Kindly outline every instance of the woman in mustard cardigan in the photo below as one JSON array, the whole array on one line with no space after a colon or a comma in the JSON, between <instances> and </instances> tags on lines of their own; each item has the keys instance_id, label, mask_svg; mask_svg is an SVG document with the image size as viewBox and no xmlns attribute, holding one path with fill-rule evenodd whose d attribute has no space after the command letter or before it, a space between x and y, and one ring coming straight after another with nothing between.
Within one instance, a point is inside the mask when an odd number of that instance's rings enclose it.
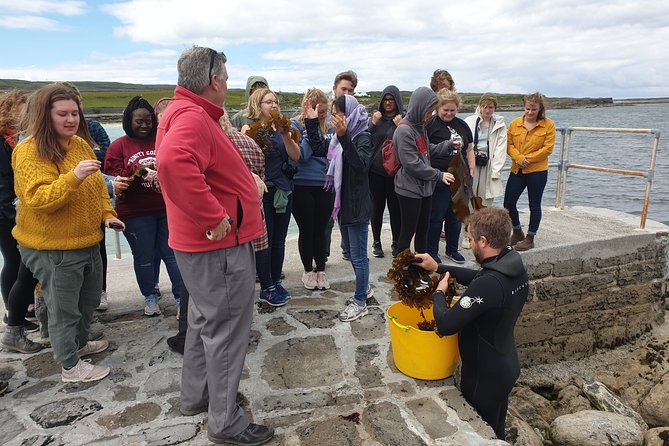
<instances>
[{"instance_id":1,"label":"woman in mustard cardigan","mask_svg":"<svg viewBox=\"0 0 669 446\"><path fill-rule=\"evenodd\" d=\"M104 351L109 345L107 340L87 341L93 313L100 301L102 282L102 265L98 243L102 238L101 224L118 230L124 228L111 206L106 186L100 170L101 165L88 143L76 135L85 122L79 99L75 91L65 85L51 84L36 91L29 101L27 138L16 146L12 154L16 194L18 199L17 222L12 232L24 262L41 284L48 311L50 338L55 359L62 366L61 377L64 382L89 382L101 379L109 374L110 368L92 364L79 358Z\"/></svg>"},{"instance_id":2,"label":"woman in mustard cardigan","mask_svg":"<svg viewBox=\"0 0 669 446\"><path fill-rule=\"evenodd\" d=\"M507 181L504 199L504 206L509 212L513 225L513 233L510 243L517 251L524 251L534 247L534 237L539 227L542 215L541 204L543 192L547 181L548 159L553 150L556 136L556 128L554 122L545 116L546 105L545 97L539 92L524 96L524 115L511 121L508 131L507 153L512 159L511 173ZM519 197L527 187L530 213L530 218L527 236L523 233L516 205Z\"/></svg>"}]
</instances>

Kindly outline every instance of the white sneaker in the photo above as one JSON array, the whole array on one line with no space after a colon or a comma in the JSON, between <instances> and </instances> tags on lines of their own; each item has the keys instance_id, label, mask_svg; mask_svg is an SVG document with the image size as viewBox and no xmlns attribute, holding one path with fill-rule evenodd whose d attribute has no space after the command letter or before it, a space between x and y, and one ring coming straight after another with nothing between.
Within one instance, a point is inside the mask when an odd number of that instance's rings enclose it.
<instances>
[{"instance_id":1,"label":"white sneaker","mask_svg":"<svg viewBox=\"0 0 669 446\"><path fill-rule=\"evenodd\" d=\"M312 271L304 271L302 275L302 282L305 288L311 290L315 290L318 286L316 277L316 273Z\"/></svg>"},{"instance_id":2,"label":"white sneaker","mask_svg":"<svg viewBox=\"0 0 669 446\"><path fill-rule=\"evenodd\" d=\"M144 313L145 315L150 317L155 316L157 316L161 314L161 312L157 302L155 301L151 301L153 302L145 302Z\"/></svg>"},{"instance_id":3,"label":"white sneaker","mask_svg":"<svg viewBox=\"0 0 669 446\"><path fill-rule=\"evenodd\" d=\"M345 322L350 322L368 314L367 304L363 307L358 306L354 301L346 307L339 315L340 321Z\"/></svg>"},{"instance_id":4,"label":"white sneaker","mask_svg":"<svg viewBox=\"0 0 669 446\"><path fill-rule=\"evenodd\" d=\"M177 304L176 311L176 317L177 321L179 320L180 316L180 306L181 305Z\"/></svg>"},{"instance_id":5,"label":"white sneaker","mask_svg":"<svg viewBox=\"0 0 669 446\"><path fill-rule=\"evenodd\" d=\"M90 363L90 360L81 360L72 368L68 370L62 367L61 377L63 382L90 382L99 380L105 377L111 372L109 367L94 365Z\"/></svg>"},{"instance_id":6,"label":"white sneaker","mask_svg":"<svg viewBox=\"0 0 669 446\"><path fill-rule=\"evenodd\" d=\"M92 341L88 341L86 345L78 350L77 353L80 358L84 356L95 354L106 350L109 346L109 341L103 339L103 340Z\"/></svg>"},{"instance_id":7,"label":"white sneaker","mask_svg":"<svg viewBox=\"0 0 669 446\"><path fill-rule=\"evenodd\" d=\"M320 289L325 290L330 289L330 285L328 280L324 271L320 271L316 273L316 277L317 287Z\"/></svg>"},{"instance_id":8,"label":"white sneaker","mask_svg":"<svg viewBox=\"0 0 669 446\"><path fill-rule=\"evenodd\" d=\"M374 296L374 292L370 284L368 287L366 295L366 300L367 300ZM355 300L354 296L349 298L348 298L345 303L348 305L349 305L355 302Z\"/></svg>"},{"instance_id":9,"label":"white sneaker","mask_svg":"<svg viewBox=\"0 0 669 446\"><path fill-rule=\"evenodd\" d=\"M107 293L106 291L102 291L100 298L100 302L97 308L95 308L99 311L106 311L108 308L108 304Z\"/></svg>"}]
</instances>

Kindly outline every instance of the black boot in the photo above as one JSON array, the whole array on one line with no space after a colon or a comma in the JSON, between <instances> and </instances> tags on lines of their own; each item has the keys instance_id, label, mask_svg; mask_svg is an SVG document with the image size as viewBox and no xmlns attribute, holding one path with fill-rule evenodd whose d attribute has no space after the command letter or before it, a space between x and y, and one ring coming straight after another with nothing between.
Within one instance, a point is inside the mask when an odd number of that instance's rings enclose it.
<instances>
[{"instance_id":1,"label":"black boot","mask_svg":"<svg viewBox=\"0 0 669 446\"><path fill-rule=\"evenodd\" d=\"M178 325L178 334L169 338L166 341L171 350L183 355L186 335L188 324L187 319L189 296L187 289L182 279L180 291L181 291Z\"/></svg>"}]
</instances>

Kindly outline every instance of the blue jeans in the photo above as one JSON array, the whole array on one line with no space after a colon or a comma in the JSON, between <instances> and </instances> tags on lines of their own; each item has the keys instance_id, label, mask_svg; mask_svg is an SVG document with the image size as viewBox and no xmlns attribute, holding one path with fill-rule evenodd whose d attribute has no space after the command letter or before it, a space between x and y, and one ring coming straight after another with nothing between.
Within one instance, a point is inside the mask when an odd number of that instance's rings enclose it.
<instances>
[{"instance_id":1,"label":"blue jeans","mask_svg":"<svg viewBox=\"0 0 669 446\"><path fill-rule=\"evenodd\" d=\"M442 263L438 256L441 231L444 227L446 236L446 253L457 252L461 228L461 224L457 219L453 211L450 187L439 181L436 185L432 198L430 221L427 237L427 251L438 263Z\"/></svg>"},{"instance_id":2,"label":"blue jeans","mask_svg":"<svg viewBox=\"0 0 669 446\"><path fill-rule=\"evenodd\" d=\"M526 187L528 191L528 201L530 212L530 218L528 231L528 235L535 235L539 228L542 216L541 202L548 176L548 171L535 172L526 174L519 170L516 174L510 173L506 186L504 198L504 206L509 212L514 229L521 227L517 205L518 200Z\"/></svg>"},{"instance_id":3,"label":"blue jeans","mask_svg":"<svg viewBox=\"0 0 669 446\"><path fill-rule=\"evenodd\" d=\"M124 233L132 252L134 269L140 291L147 301L156 299L155 288L155 270L156 252L160 253L160 257L165 264L172 284L172 292L176 300L180 300L180 291L181 277L173 251L168 245L168 233L167 218L165 213L129 218L123 220L126 226Z\"/></svg>"},{"instance_id":4,"label":"blue jeans","mask_svg":"<svg viewBox=\"0 0 669 446\"><path fill-rule=\"evenodd\" d=\"M369 283L369 261L367 253L368 231L368 223L349 226L340 226L342 235L342 239L344 246L349 253L356 279L354 299L356 304L360 306L365 306L367 298L366 296Z\"/></svg>"},{"instance_id":5,"label":"blue jeans","mask_svg":"<svg viewBox=\"0 0 669 446\"><path fill-rule=\"evenodd\" d=\"M260 285L263 290L281 281L281 275L285 254L285 241L287 234L291 216L293 199L293 194L288 195L288 203L284 213L277 213L274 207L274 196L277 190L276 187L270 187L268 191L263 197L263 206L269 242L269 248L256 253L256 267L259 279Z\"/></svg>"}]
</instances>

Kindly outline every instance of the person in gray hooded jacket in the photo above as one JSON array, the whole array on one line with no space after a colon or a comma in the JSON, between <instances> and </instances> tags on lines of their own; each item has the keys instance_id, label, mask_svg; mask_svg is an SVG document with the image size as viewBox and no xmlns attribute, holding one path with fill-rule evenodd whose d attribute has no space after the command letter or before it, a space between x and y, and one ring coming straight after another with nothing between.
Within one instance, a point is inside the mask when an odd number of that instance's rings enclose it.
<instances>
[{"instance_id":1,"label":"person in gray hooded jacket","mask_svg":"<svg viewBox=\"0 0 669 446\"><path fill-rule=\"evenodd\" d=\"M249 111L248 108L248 101L252 93L257 89L269 87L267 80L261 76L250 76L247 80L245 94L246 104L244 108L236 113L232 118L231 121L235 128L239 131L245 125L250 125L254 122L247 117Z\"/></svg>"},{"instance_id":2,"label":"person in gray hooded jacket","mask_svg":"<svg viewBox=\"0 0 669 446\"><path fill-rule=\"evenodd\" d=\"M401 227L397 245L398 253L410 247L411 241L415 234L414 246L415 252L427 252L427 234L431 205L431 197L437 181L442 181L448 185L454 180L454 175L444 172L430 166L430 153L436 154L451 149L452 143L449 139L437 145L430 145L425 128L427 123L432 119L438 104L438 96L428 87L420 87L412 93L406 115L393 134L393 142L396 156L401 165L395 176L394 183L399 202L401 221Z\"/></svg>"}]
</instances>

